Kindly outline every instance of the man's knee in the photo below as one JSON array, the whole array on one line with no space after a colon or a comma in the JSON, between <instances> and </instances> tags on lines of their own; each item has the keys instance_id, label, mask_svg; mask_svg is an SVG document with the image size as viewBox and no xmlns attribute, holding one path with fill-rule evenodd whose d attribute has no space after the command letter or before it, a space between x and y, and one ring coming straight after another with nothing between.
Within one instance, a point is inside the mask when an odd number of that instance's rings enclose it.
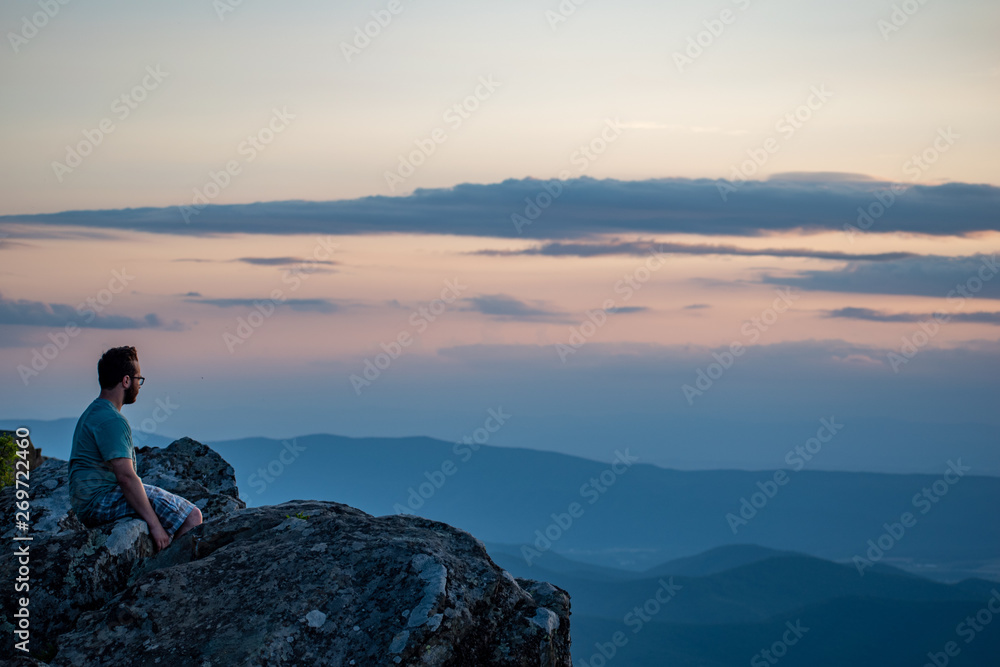
<instances>
[{"instance_id":1,"label":"man's knee","mask_svg":"<svg viewBox=\"0 0 1000 667\"><path fill-rule=\"evenodd\" d=\"M201 524L203 520L202 514L198 508L194 507L192 511L188 516L185 522L191 525L196 526Z\"/></svg>"}]
</instances>

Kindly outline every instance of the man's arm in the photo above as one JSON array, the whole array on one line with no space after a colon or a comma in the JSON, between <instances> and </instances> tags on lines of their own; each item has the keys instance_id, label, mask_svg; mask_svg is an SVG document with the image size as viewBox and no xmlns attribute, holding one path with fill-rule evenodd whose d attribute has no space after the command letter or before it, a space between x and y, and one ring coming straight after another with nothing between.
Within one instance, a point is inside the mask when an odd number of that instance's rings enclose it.
<instances>
[{"instance_id":1,"label":"man's arm","mask_svg":"<svg viewBox=\"0 0 1000 667\"><path fill-rule=\"evenodd\" d=\"M162 549L169 545L170 539L152 508L141 481L136 472L131 458L124 457L107 460L110 466L126 500L129 504L149 526L150 534L158 549Z\"/></svg>"}]
</instances>

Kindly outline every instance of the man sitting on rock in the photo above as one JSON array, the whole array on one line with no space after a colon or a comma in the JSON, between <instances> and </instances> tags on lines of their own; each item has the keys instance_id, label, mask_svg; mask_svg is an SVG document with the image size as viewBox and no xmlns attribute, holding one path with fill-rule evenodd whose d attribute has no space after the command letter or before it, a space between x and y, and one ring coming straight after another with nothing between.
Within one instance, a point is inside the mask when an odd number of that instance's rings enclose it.
<instances>
[{"instance_id":1,"label":"man sitting on rock","mask_svg":"<svg viewBox=\"0 0 1000 667\"><path fill-rule=\"evenodd\" d=\"M93 527L127 516L141 517L148 525L150 534L157 548L162 549L169 545L172 536L178 537L202 522L201 511L188 500L156 486L143 484L137 473L135 453L128 421L120 412L121 405L134 403L143 381L135 347L126 346L108 349L97 363L101 394L85 409L76 426L69 463L69 489L72 508L86 527Z\"/></svg>"}]
</instances>

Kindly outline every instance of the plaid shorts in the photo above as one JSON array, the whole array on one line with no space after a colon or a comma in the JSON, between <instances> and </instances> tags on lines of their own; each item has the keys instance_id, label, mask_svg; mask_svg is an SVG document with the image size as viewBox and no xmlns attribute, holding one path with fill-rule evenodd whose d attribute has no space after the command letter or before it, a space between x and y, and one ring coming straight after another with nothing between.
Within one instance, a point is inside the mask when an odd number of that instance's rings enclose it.
<instances>
[{"instance_id":1,"label":"plaid shorts","mask_svg":"<svg viewBox=\"0 0 1000 667\"><path fill-rule=\"evenodd\" d=\"M196 506L184 498L153 485L143 484L150 503L163 528L172 537ZM89 527L106 523L125 517L139 517L138 513L134 510L125 498L119 486L98 497L91 511L84 517L80 517L81 521Z\"/></svg>"}]
</instances>

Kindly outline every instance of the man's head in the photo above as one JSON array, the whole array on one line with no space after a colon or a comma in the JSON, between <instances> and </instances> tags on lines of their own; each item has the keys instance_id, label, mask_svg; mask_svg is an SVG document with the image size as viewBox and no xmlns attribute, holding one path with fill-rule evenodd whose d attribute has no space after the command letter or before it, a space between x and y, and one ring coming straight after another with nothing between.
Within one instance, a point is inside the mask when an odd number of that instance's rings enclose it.
<instances>
[{"instance_id":1,"label":"man's head","mask_svg":"<svg viewBox=\"0 0 1000 667\"><path fill-rule=\"evenodd\" d=\"M135 402L139 389L140 384L137 379L140 375L140 366L138 360L136 348L131 345L108 349L102 356L98 363L99 382L102 390L112 391L121 386L123 391L122 404L130 404Z\"/></svg>"}]
</instances>

